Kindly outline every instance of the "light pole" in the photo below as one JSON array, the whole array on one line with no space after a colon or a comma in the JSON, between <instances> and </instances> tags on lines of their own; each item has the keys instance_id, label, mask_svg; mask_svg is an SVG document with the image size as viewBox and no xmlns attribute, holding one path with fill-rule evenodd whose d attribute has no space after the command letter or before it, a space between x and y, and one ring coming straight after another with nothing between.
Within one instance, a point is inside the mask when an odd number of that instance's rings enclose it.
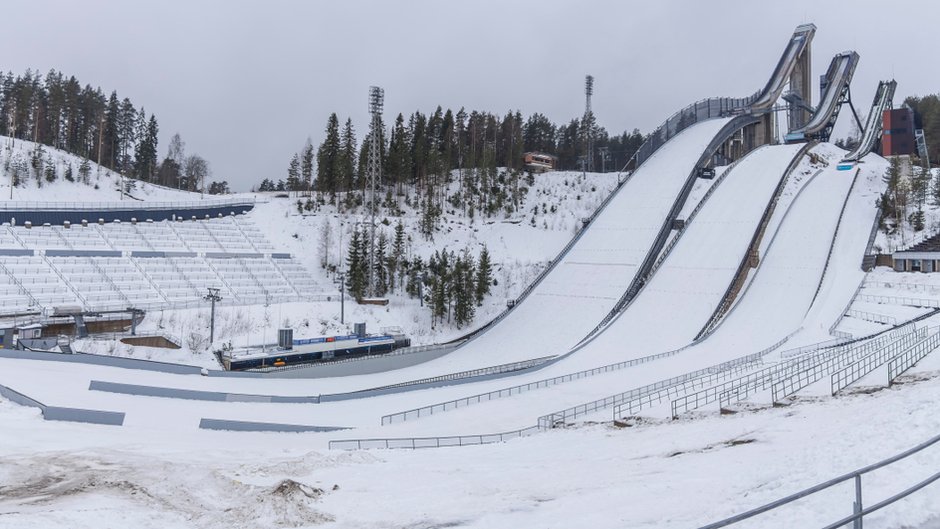
<instances>
[{"instance_id":1,"label":"light pole","mask_svg":"<svg viewBox=\"0 0 940 529\"><path fill-rule=\"evenodd\" d=\"M338 282L340 294L341 304L340 322L344 326L344 309L345 287L345 272L337 278L336 282Z\"/></svg>"},{"instance_id":2,"label":"light pole","mask_svg":"<svg viewBox=\"0 0 940 529\"><path fill-rule=\"evenodd\" d=\"M216 302L220 301L223 299L220 294L220 289L216 287L208 287L208 294L203 299L211 302L210 329L210 347L214 340L214 329L215 307Z\"/></svg>"}]
</instances>

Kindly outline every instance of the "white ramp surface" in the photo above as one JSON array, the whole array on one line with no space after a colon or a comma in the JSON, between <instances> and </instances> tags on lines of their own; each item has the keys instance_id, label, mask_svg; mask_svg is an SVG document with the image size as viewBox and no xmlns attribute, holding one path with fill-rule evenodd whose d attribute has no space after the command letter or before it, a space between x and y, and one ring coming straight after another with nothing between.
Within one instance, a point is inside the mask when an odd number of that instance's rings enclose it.
<instances>
[{"instance_id":1,"label":"white ramp surface","mask_svg":"<svg viewBox=\"0 0 940 529\"><path fill-rule=\"evenodd\" d=\"M592 330L611 309L628 287L651 247L669 211L697 161L710 142L728 120L719 119L699 123L680 133L643 164L613 199L566 256L515 310L490 330L441 361L455 363L466 357L477 358L490 353L491 363L519 360L566 352Z\"/></svg>"},{"instance_id":2,"label":"white ramp surface","mask_svg":"<svg viewBox=\"0 0 940 529\"><path fill-rule=\"evenodd\" d=\"M832 163L805 186L788 211L751 284L742 293L740 299L713 336L714 342L725 346L742 345L742 355L772 344L798 329L803 323L821 281L844 202L853 182L854 172L836 170L836 164Z\"/></svg>"},{"instance_id":3,"label":"white ramp surface","mask_svg":"<svg viewBox=\"0 0 940 529\"><path fill-rule=\"evenodd\" d=\"M707 322L725 294L746 254L753 235L786 169L803 145L764 146L751 153L731 170L687 227L673 250L627 310L593 341L592 347L629 349L638 352L675 349L690 343ZM649 333L649 329L661 329L668 332ZM650 340L637 340L642 336L648 336Z\"/></svg>"}]
</instances>

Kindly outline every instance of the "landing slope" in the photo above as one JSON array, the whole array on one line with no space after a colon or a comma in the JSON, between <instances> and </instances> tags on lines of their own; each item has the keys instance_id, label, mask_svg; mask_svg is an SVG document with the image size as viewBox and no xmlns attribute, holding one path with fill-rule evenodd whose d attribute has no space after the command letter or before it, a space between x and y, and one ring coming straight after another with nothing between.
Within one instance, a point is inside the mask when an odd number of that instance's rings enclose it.
<instances>
[{"instance_id":1,"label":"landing slope","mask_svg":"<svg viewBox=\"0 0 940 529\"><path fill-rule=\"evenodd\" d=\"M803 146L799 145L765 146L751 153L731 170L689 225L672 251L633 304L608 329L595 339L595 347L606 349L618 347L639 351L675 349L691 342L718 305L746 253L753 234L787 167ZM645 335L649 340L636 340ZM650 334L649 329L661 330Z\"/></svg>"}]
</instances>

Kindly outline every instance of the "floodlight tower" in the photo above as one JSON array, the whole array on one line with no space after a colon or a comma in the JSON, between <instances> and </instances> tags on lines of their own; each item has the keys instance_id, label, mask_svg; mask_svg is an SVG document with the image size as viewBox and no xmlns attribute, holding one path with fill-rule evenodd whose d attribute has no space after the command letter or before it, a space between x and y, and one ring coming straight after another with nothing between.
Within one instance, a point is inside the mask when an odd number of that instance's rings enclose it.
<instances>
[{"instance_id":1,"label":"floodlight tower","mask_svg":"<svg viewBox=\"0 0 940 529\"><path fill-rule=\"evenodd\" d=\"M592 75L586 75L585 80L585 93L586 97L585 104L585 111L582 123L585 158L584 171L593 171L594 156L593 117L591 106L591 100L593 93L593 89L594 79Z\"/></svg>"},{"instance_id":2,"label":"floodlight tower","mask_svg":"<svg viewBox=\"0 0 940 529\"><path fill-rule=\"evenodd\" d=\"M369 90L369 109L372 117L370 131L371 139L368 157L368 169L370 189L370 211L371 217L369 241L369 264L368 291L370 296L375 296L376 292L375 277L375 246L376 212L377 205L376 196L376 187L381 178L381 137L382 131L381 121L384 99L384 89L377 86L371 86Z\"/></svg>"}]
</instances>

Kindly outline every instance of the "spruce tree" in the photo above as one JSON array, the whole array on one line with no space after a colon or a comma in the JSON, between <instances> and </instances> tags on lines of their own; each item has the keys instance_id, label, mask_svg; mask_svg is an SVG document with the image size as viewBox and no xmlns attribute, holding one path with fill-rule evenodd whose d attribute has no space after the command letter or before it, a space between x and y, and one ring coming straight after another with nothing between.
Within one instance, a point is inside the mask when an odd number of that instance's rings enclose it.
<instances>
[{"instance_id":1,"label":"spruce tree","mask_svg":"<svg viewBox=\"0 0 940 529\"><path fill-rule=\"evenodd\" d=\"M365 248L366 242L358 227L353 230L349 246L347 261L347 266L346 281L347 289L351 296L360 301L365 296L365 292L367 285L367 266Z\"/></svg>"},{"instance_id":2,"label":"spruce tree","mask_svg":"<svg viewBox=\"0 0 940 529\"><path fill-rule=\"evenodd\" d=\"M286 183L288 192L300 191L302 188L301 183L300 164L300 160L297 154L294 154L289 164Z\"/></svg>"},{"instance_id":3,"label":"spruce tree","mask_svg":"<svg viewBox=\"0 0 940 529\"><path fill-rule=\"evenodd\" d=\"M50 183L54 182L57 178L56 168L54 163L51 157L51 155L47 155L46 161L44 167L44 174L46 181Z\"/></svg>"},{"instance_id":4,"label":"spruce tree","mask_svg":"<svg viewBox=\"0 0 940 529\"><path fill-rule=\"evenodd\" d=\"M305 192L309 192L312 188L312 181L314 157L314 148L309 137L302 152L301 171L302 187Z\"/></svg>"},{"instance_id":5,"label":"spruce tree","mask_svg":"<svg viewBox=\"0 0 940 529\"><path fill-rule=\"evenodd\" d=\"M356 169L357 166L356 141L355 133L351 119L347 119L342 132L339 156L338 172L337 176L340 188L344 191L351 191L357 188Z\"/></svg>"},{"instance_id":6,"label":"spruce tree","mask_svg":"<svg viewBox=\"0 0 940 529\"><path fill-rule=\"evenodd\" d=\"M476 281L473 259L467 251L455 261L452 277L454 304L454 320L458 327L462 327L472 322L475 315Z\"/></svg>"},{"instance_id":7,"label":"spruce tree","mask_svg":"<svg viewBox=\"0 0 940 529\"><path fill-rule=\"evenodd\" d=\"M340 140L338 118L334 112L329 116L326 131L326 137L318 149L317 158L317 175L316 182L318 191L329 193L333 198L338 190L338 183L337 170L339 162L340 148Z\"/></svg>"},{"instance_id":8,"label":"spruce tree","mask_svg":"<svg viewBox=\"0 0 940 529\"><path fill-rule=\"evenodd\" d=\"M392 250L388 260L389 264L390 286L393 291L396 277L401 278L403 274L399 269L405 268L407 264L404 259L405 247L405 242L404 227L400 218L396 225L394 237L392 245Z\"/></svg>"},{"instance_id":9,"label":"spruce tree","mask_svg":"<svg viewBox=\"0 0 940 529\"><path fill-rule=\"evenodd\" d=\"M492 283L492 267L489 254L485 245L480 254L477 269L475 292L475 300L478 305L482 305L483 298L490 292Z\"/></svg>"},{"instance_id":10,"label":"spruce tree","mask_svg":"<svg viewBox=\"0 0 940 529\"><path fill-rule=\"evenodd\" d=\"M388 246L387 237L384 231L380 231L377 239L374 260L374 266L375 290L374 295L381 297L385 296L389 289L388 285L387 254Z\"/></svg>"}]
</instances>

